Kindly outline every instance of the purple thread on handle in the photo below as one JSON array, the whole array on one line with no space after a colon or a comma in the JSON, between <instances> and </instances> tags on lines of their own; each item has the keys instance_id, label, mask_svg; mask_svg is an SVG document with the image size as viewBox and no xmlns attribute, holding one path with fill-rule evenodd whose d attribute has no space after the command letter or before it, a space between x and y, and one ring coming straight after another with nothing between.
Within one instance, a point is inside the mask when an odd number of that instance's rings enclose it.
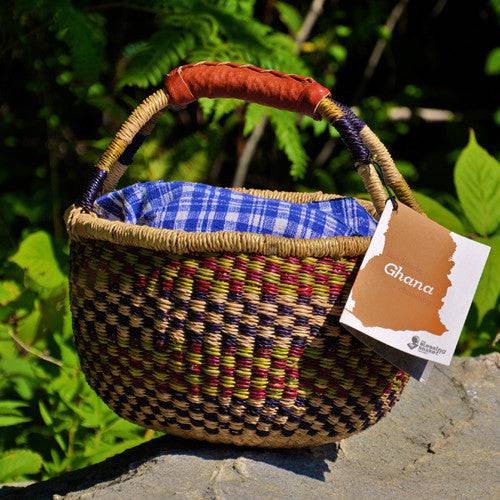
<instances>
[{"instance_id":1,"label":"purple thread on handle","mask_svg":"<svg viewBox=\"0 0 500 500\"><path fill-rule=\"evenodd\" d=\"M75 205L78 207L82 207L88 210L91 210L94 202L101 188L104 181L107 176L107 172L103 170L93 166L93 173L86 187L80 197L76 200Z\"/></svg>"}]
</instances>

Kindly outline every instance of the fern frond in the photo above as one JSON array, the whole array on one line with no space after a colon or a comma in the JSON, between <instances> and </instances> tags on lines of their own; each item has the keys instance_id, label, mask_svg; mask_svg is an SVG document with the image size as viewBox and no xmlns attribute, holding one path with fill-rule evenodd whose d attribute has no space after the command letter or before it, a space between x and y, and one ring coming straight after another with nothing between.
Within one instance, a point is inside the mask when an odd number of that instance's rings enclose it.
<instances>
[{"instance_id":1,"label":"fern frond","mask_svg":"<svg viewBox=\"0 0 500 500\"><path fill-rule=\"evenodd\" d=\"M215 104L213 118L213 122L218 122L222 118L244 104L241 100L237 99L216 99Z\"/></svg>"},{"instance_id":2,"label":"fern frond","mask_svg":"<svg viewBox=\"0 0 500 500\"><path fill-rule=\"evenodd\" d=\"M74 6L71 0L16 0L15 8L18 12L31 13L44 21L52 21L51 29L55 29L58 38L64 42L69 48L71 64L77 78L89 83L95 82L98 78L103 66L106 37L104 27L104 18L96 13L89 14Z\"/></svg>"},{"instance_id":3,"label":"fern frond","mask_svg":"<svg viewBox=\"0 0 500 500\"><path fill-rule=\"evenodd\" d=\"M248 62L262 67L276 69L286 72L291 72L303 74L309 74L307 67L296 53L295 42L290 36L282 33L274 32L271 27L263 24L251 17L231 13L215 7L206 7L206 12L212 16L218 24L219 30L229 49L233 52L235 60Z\"/></svg>"},{"instance_id":4,"label":"fern frond","mask_svg":"<svg viewBox=\"0 0 500 500\"><path fill-rule=\"evenodd\" d=\"M210 98L199 98L198 100L198 104L200 107L205 120L209 119L214 109L215 105L215 100Z\"/></svg>"},{"instance_id":5,"label":"fern frond","mask_svg":"<svg viewBox=\"0 0 500 500\"><path fill-rule=\"evenodd\" d=\"M129 85L145 88L151 85L157 85L168 72L170 70L178 65L196 46L196 38L191 32L174 29L169 27L154 33L148 41L136 46L130 62L126 69L125 73L118 83L119 88Z\"/></svg>"},{"instance_id":6,"label":"fern frond","mask_svg":"<svg viewBox=\"0 0 500 500\"><path fill-rule=\"evenodd\" d=\"M302 179L306 173L308 157L303 147L299 131L296 122L296 114L291 112L273 109L270 109L270 121L272 125L278 142L278 146L287 156L291 163L290 173L294 179Z\"/></svg>"},{"instance_id":7,"label":"fern frond","mask_svg":"<svg viewBox=\"0 0 500 500\"><path fill-rule=\"evenodd\" d=\"M217 7L223 8L227 11L247 16L251 16L254 12L255 0L218 0L216 3Z\"/></svg>"},{"instance_id":8,"label":"fern frond","mask_svg":"<svg viewBox=\"0 0 500 500\"><path fill-rule=\"evenodd\" d=\"M307 76L311 74L310 70L306 65L304 61L299 55L296 50L295 41L289 36L275 31L269 38L269 43L273 45L273 50L270 56L272 57L271 66L281 71L291 73Z\"/></svg>"},{"instance_id":9,"label":"fern frond","mask_svg":"<svg viewBox=\"0 0 500 500\"><path fill-rule=\"evenodd\" d=\"M86 82L93 82L97 80L101 71L103 66L104 50L106 39L104 29L104 19L98 14L87 14L73 6L70 1L61 1L61 7L57 9L54 17L54 21L61 34L63 40L69 48L70 52L72 66L77 76Z\"/></svg>"},{"instance_id":10,"label":"fern frond","mask_svg":"<svg viewBox=\"0 0 500 500\"><path fill-rule=\"evenodd\" d=\"M291 167L290 172L294 179L299 179L303 178L306 172L308 157L303 147L301 138L297 125L297 115L292 112L270 108L256 104L248 104L245 115L244 134L245 136L249 135L256 126L260 123L264 116L269 116L270 122L277 140L277 145L279 149L283 151L291 163Z\"/></svg>"},{"instance_id":11,"label":"fern frond","mask_svg":"<svg viewBox=\"0 0 500 500\"><path fill-rule=\"evenodd\" d=\"M308 69L296 54L293 39L287 35L273 32L272 28L251 17L253 2L247 2L246 8L238 7L236 2L223 1L193 0L183 0L176 2L172 0L157 0L154 4L158 8L161 15L161 27L138 51L136 48L119 86L134 85L143 87L157 84L168 71L183 61L194 62L201 60L228 60L250 63L267 68L275 68L283 71L308 74Z\"/></svg>"},{"instance_id":12,"label":"fern frond","mask_svg":"<svg viewBox=\"0 0 500 500\"><path fill-rule=\"evenodd\" d=\"M314 136L317 137L323 134L329 126L329 124L325 119L319 120L315 120L308 116L303 116L300 125L300 129L305 129L311 127L314 132Z\"/></svg>"},{"instance_id":13,"label":"fern frond","mask_svg":"<svg viewBox=\"0 0 500 500\"><path fill-rule=\"evenodd\" d=\"M244 104L241 100L237 99L219 99L200 98L198 101L202 111L205 119L209 119L212 118L212 123L217 123L225 116Z\"/></svg>"},{"instance_id":14,"label":"fern frond","mask_svg":"<svg viewBox=\"0 0 500 500\"><path fill-rule=\"evenodd\" d=\"M248 46L252 51L267 50L270 48L265 38L272 32L272 28L258 21L253 18L229 12L224 9L203 3L200 5L201 11L212 17L216 22L219 30L224 37L232 44L240 46Z\"/></svg>"},{"instance_id":15,"label":"fern frond","mask_svg":"<svg viewBox=\"0 0 500 500\"><path fill-rule=\"evenodd\" d=\"M288 3L280 1L275 4L275 8L276 8L279 14L280 19L290 32L290 33L295 35L300 29L303 23L303 19L300 13L296 7Z\"/></svg>"},{"instance_id":16,"label":"fern frond","mask_svg":"<svg viewBox=\"0 0 500 500\"><path fill-rule=\"evenodd\" d=\"M253 130L260 122L263 118L269 114L269 108L261 105L255 104L249 104L246 109L245 115L244 130L243 132L244 136L248 136Z\"/></svg>"},{"instance_id":17,"label":"fern frond","mask_svg":"<svg viewBox=\"0 0 500 500\"><path fill-rule=\"evenodd\" d=\"M175 12L162 20L160 30L154 33L148 40L130 45L124 51L132 56L123 76L120 80L117 87L132 86L147 87L151 85L157 85L168 72L182 62L190 59L190 55L199 47L208 42L217 44L219 40L217 34L218 27L212 17L202 12L177 12L182 2L175 4Z\"/></svg>"}]
</instances>

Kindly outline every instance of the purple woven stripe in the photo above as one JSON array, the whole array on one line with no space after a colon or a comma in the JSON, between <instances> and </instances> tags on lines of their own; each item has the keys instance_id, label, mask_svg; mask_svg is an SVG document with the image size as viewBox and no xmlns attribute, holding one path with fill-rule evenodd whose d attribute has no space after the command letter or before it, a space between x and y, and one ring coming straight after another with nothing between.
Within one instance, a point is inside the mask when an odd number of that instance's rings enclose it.
<instances>
[{"instance_id":1,"label":"purple woven stripe","mask_svg":"<svg viewBox=\"0 0 500 500\"><path fill-rule=\"evenodd\" d=\"M127 146L125 150L120 157L118 161L123 165L131 165L135 154L142 144L147 136L140 133L137 133L132 140L132 142Z\"/></svg>"},{"instance_id":2,"label":"purple woven stripe","mask_svg":"<svg viewBox=\"0 0 500 500\"><path fill-rule=\"evenodd\" d=\"M91 209L104 181L107 176L107 172L97 167L93 167L93 172L88 183L86 188L77 200L76 199L75 205L79 207L83 207L89 210Z\"/></svg>"},{"instance_id":3,"label":"purple woven stripe","mask_svg":"<svg viewBox=\"0 0 500 500\"><path fill-rule=\"evenodd\" d=\"M331 98L329 99L336 104L336 106L342 110L345 116L352 125L355 131L360 132L367 124L362 120L347 106Z\"/></svg>"},{"instance_id":4,"label":"purple woven stripe","mask_svg":"<svg viewBox=\"0 0 500 500\"><path fill-rule=\"evenodd\" d=\"M364 144L356 127L347 117L342 117L334 122L334 126L338 131L343 141L348 148L355 164L358 163L368 163L370 158L370 151Z\"/></svg>"}]
</instances>

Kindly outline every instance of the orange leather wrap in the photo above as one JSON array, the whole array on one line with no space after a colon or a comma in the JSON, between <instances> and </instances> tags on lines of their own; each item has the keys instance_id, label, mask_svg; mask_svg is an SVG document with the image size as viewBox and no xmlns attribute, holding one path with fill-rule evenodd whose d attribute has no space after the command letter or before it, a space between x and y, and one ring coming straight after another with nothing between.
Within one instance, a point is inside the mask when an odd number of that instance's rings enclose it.
<instances>
[{"instance_id":1,"label":"orange leather wrap","mask_svg":"<svg viewBox=\"0 0 500 500\"><path fill-rule=\"evenodd\" d=\"M291 111L311 116L317 119L316 110L317 106L322 99L330 94L329 90L308 77L282 73L277 71L264 69L249 65L241 65L233 63L201 62L178 67L170 72L165 79L165 87L169 97L169 103L179 107L183 107L201 97L218 98L235 98L272 107Z\"/></svg>"}]
</instances>

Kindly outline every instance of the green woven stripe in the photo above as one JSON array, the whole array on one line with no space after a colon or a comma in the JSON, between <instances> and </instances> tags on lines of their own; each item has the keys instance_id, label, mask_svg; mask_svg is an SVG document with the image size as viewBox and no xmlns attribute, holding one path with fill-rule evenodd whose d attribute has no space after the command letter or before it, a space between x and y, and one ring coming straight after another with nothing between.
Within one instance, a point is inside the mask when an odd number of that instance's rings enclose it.
<instances>
[{"instance_id":1,"label":"green woven stripe","mask_svg":"<svg viewBox=\"0 0 500 500\"><path fill-rule=\"evenodd\" d=\"M88 381L115 411L126 418L148 427L237 443L270 443L305 435L330 441L363 429L383 416L397 399L406 381L406 376L363 345L338 325L338 315L346 299L357 259L291 258L258 255L204 254L197 256L178 256L95 241L72 242L71 255L71 299L76 343Z\"/></svg>"}]
</instances>

